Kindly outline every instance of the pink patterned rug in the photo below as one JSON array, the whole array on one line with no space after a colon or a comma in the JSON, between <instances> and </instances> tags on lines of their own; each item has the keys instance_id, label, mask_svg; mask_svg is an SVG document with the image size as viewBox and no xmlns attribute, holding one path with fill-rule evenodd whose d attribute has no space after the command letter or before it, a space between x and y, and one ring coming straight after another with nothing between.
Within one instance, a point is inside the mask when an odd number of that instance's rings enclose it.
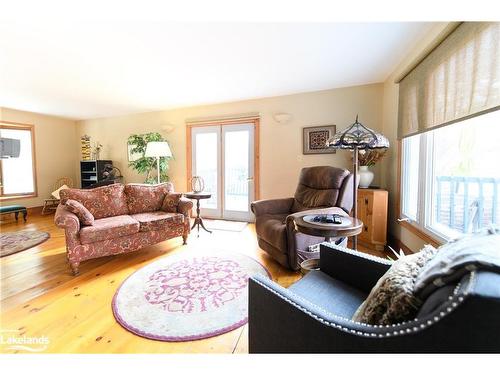
<instances>
[{"instance_id":1,"label":"pink patterned rug","mask_svg":"<svg viewBox=\"0 0 500 375\"><path fill-rule=\"evenodd\" d=\"M45 241L50 238L49 233L41 231L27 230L23 231L9 232L0 234L0 257L3 257L9 255L28 249L37 245Z\"/></svg>"},{"instance_id":2,"label":"pink patterned rug","mask_svg":"<svg viewBox=\"0 0 500 375\"><path fill-rule=\"evenodd\" d=\"M188 341L212 337L235 329L245 324L248 318L248 277L258 274L270 276L267 270L255 260L242 254L226 252L211 252L205 255L201 253L182 254L166 257L150 264L135 272L124 281L115 294L112 304L113 313L117 322L132 333L148 338L163 341Z\"/></svg>"}]
</instances>

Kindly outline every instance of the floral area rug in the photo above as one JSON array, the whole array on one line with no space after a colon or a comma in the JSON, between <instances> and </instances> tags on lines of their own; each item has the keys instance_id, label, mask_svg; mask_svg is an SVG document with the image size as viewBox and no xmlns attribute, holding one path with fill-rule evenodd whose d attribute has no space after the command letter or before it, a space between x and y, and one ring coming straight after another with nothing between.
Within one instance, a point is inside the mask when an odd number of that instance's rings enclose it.
<instances>
[{"instance_id":1,"label":"floral area rug","mask_svg":"<svg viewBox=\"0 0 500 375\"><path fill-rule=\"evenodd\" d=\"M161 341L188 341L212 337L235 329L245 324L248 319L248 278L257 274L270 276L267 270L255 260L242 254L227 252L210 252L205 255L201 253L181 254L163 258L146 266L129 276L118 289L113 299L112 306L114 315L119 324L131 332L140 336Z\"/></svg>"},{"instance_id":2,"label":"floral area rug","mask_svg":"<svg viewBox=\"0 0 500 375\"><path fill-rule=\"evenodd\" d=\"M45 241L50 238L50 234L46 232L40 231L27 230L25 231L21 231L2 233L0 235L0 257L7 256L30 248L35 246Z\"/></svg>"}]
</instances>

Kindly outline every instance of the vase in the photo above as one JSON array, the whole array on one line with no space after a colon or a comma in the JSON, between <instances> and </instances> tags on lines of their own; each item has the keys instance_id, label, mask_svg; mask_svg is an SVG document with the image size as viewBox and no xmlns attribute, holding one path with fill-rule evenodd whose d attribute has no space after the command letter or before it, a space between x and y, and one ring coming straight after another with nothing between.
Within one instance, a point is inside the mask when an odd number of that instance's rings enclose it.
<instances>
[{"instance_id":1,"label":"vase","mask_svg":"<svg viewBox=\"0 0 500 375\"><path fill-rule=\"evenodd\" d=\"M369 188L369 187L372 182L374 178L374 173L368 169L368 166L360 166L359 169L359 188Z\"/></svg>"},{"instance_id":2,"label":"vase","mask_svg":"<svg viewBox=\"0 0 500 375\"><path fill-rule=\"evenodd\" d=\"M205 186L204 185L204 181L202 177L200 176L193 176L191 180L191 186L192 190L194 193L198 193L203 191Z\"/></svg>"}]
</instances>

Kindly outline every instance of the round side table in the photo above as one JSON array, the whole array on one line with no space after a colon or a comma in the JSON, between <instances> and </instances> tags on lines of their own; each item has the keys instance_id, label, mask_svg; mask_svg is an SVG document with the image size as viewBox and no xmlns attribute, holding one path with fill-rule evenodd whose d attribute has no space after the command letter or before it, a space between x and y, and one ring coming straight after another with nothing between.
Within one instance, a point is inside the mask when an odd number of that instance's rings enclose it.
<instances>
[{"instance_id":1,"label":"round side table","mask_svg":"<svg viewBox=\"0 0 500 375\"><path fill-rule=\"evenodd\" d=\"M189 192L184 194L185 197L189 199L196 200L196 211L197 215L191 228L192 229L193 229L197 226L198 233L197 235L199 238L200 226L209 233L213 232L207 229L206 229L203 223L203 221L200 214L200 200L204 199L208 199L212 198L210 193L205 193L201 192L199 193Z\"/></svg>"}]
</instances>

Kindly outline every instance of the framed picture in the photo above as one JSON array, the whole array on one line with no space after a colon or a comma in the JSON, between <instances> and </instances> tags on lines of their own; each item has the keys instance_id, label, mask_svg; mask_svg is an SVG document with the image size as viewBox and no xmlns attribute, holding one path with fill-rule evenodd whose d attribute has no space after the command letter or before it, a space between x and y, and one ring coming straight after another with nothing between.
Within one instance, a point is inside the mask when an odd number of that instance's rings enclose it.
<instances>
[{"instance_id":1,"label":"framed picture","mask_svg":"<svg viewBox=\"0 0 500 375\"><path fill-rule=\"evenodd\" d=\"M132 144L127 144L128 154L128 160L129 162L138 160L139 159L143 157L144 156L140 153L135 152L137 153L132 152L132 151L136 146Z\"/></svg>"},{"instance_id":2,"label":"framed picture","mask_svg":"<svg viewBox=\"0 0 500 375\"><path fill-rule=\"evenodd\" d=\"M336 130L336 125L328 125L324 126L307 127L303 128L303 154L332 154L336 152L336 150L331 148L326 148L326 143L329 138L335 134Z\"/></svg>"}]
</instances>

